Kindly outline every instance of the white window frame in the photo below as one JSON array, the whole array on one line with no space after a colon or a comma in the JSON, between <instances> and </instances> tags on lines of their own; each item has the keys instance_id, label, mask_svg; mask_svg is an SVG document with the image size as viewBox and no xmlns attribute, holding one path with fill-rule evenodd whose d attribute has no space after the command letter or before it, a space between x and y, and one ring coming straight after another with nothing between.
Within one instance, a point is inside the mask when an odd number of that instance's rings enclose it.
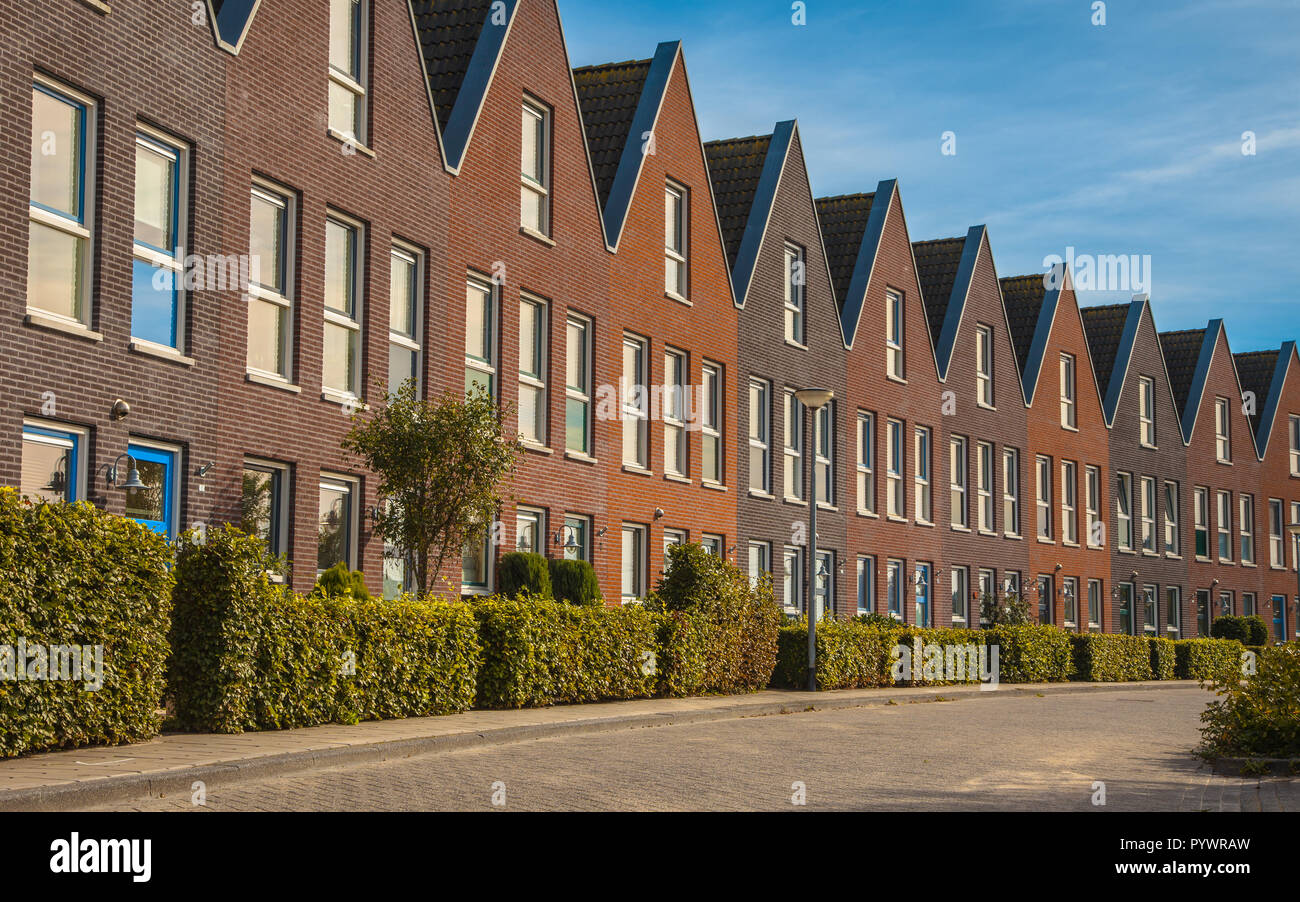
<instances>
[{"instance_id":1,"label":"white window frame","mask_svg":"<svg viewBox=\"0 0 1300 902\"><path fill-rule=\"evenodd\" d=\"M1290 464L1289 471L1291 476L1300 478L1300 415L1289 415L1289 460Z\"/></svg>"},{"instance_id":2,"label":"white window frame","mask_svg":"<svg viewBox=\"0 0 1300 902\"><path fill-rule=\"evenodd\" d=\"M1155 395L1155 383L1151 377L1139 376L1139 440L1142 447L1151 448L1157 447L1157 436L1156 432L1154 403Z\"/></svg>"},{"instance_id":3,"label":"white window frame","mask_svg":"<svg viewBox=\"0 0 1300 902\"><path fill-rule=\"evenodd\" d=\"M1164 485L1164 550L1167 557L1181 557L1181 530L1180 526L1181 506L1181 486L1177 481L1165 480Z\"/></svg>"},{"instance_id":4,"label":"white window frame","mask_svg":"<svg viewBox=\"0 0 1300 902\"><path fill-rule=\"evenodd\" d=\"M360 502L360 483L356 478L321 470L318 481L319 487L348 493L348 521L346 525L347 535L345 546L344 562L351 569L357 569ZM319 501L319 492L317 492L317 524L320 516ZM324 571L316 561L316 572L318 576Z\"/></svg>"},{"instance_id":5,"label":"white window frame","mask_svg":"<svg viewBox=\"0 0 1300 902\"><path fill-rule=\"evenodd\" d=\"M648 528L644 524L624 523L621 527L620 563L620 577L621 599L623 604L638 603L645 597L648 580L648 561L647 546ZM628 551L627 543L630 535L632 542L631 550L635 557L631 570L624 556ZM632 586L627 585L629 574L632 579Z\"/></svg>"},{"instance_id":6,"label":"white window frame","mask_svg":"<svg viewBox=\"0 0 1300 902\"><path fill-rule=\"evenodd\" d=\"M189 210L188 203L189 145L145 124L138 122L136 126L136 150L142 147L161 156L171 154L175 175L174 195L175 201L173 247L170 254L133 239L133 260L171 272L174 314L174 344L166 345L132 335L133 345L142 345L178 354L186 347L186 299L183 258L185 241L188 234ZM134 300L133 296L132 325L134 329ZM138 169L135 176L138 182L139 174Z\"/></svg>"},{"instance_id":7,"label":"white window frame","mask_svg":"<svg viewBox=\"0 0 1300 902\"><path fill-rule=\"evenodd\" d=\"M1177 639L1181 638L1182 626L1181 593L1181 587L1168 584L1165 588L1165 606L1166 616L1165 631L1169 638Z\"/></svg>"},{"instance_id":8,"label":"white window frame","mask_svg":"<svg viewBox=\"0 0 1300 902\"><path fill-rule=\"evenodd\" d=\"M969 530L969 512L968 508L969 486L969 477L968 440L962 436L951 436L950 441L950 517L952 529Z\"/></svg>"},{"instance_id":9,"label":"white window frame","mask_svg":"<svg viewBox=\"0 0 1300 902\"><path fill-rule=\"evenodd\" d=\"M752 494L771 495L771 486L771 382L752 377L749 381L749 489ZM756 471L754 459L757 454L759 462L760 484L756 486L753 478Z\"/></svg>"},{"instance_id":10,"label":"white window frame","mask_svg":"<svg viewBox=\"0 0 1300 902\"><path fill-rule=\"evenodd\" d=\"M1143 605L1143 634L1156 635L1159 630L1159 610L1160 606L1159 587L1154 584L1144 584L1142 597Z\"/></svg>"},{"instance_id":11,"label":"white window frame","mask_svg":"<svg viewBox=\"0 0 1300 902\"><path fill-rule=\"evenodd\" d=\"M295 270L297 235L296 222L297 197L292 191L272 183L254 179L250 192L250 203L255 198L281 208L281 233L279 237L283 256L281 263L283 290L260 284L256 278L250 278L248 290L248 304L266 303L280 308L280 315L283 319L283 330L279 352L282 364L279 371L263 370L246 363L246 372L256 378L272 380L279 383L289 383L292 379L292 364L295 340ZM255 275L261 272L260 261L255 260L249 270ZM250 240L252 226L250 213Z\"/></svg>"},{"instance_id":12,"label":"white window frame","mask_svg":"<svg viewBox=\"0 0 1300 902\"><path fill-rule=\"evenodd\" d=\"M906 377L905 343L906 323L905 318L906 314L905 299L902 293L889 288L886 298L886 328L885 332L886 354L886 372L888 377L895 380L904 381Z\"/></svg>"},{"instance_id":13,"label":"white window frame","mask_svg":"<svg viewBox=\"0 0 1300 902\"><path fill-rule=\"evenodd\" d=\"M586 515L565 512L560 537L561 554L565 560L582 560L591 561L592 533L593 523L592 518ZM574 533L578 534L581 540L575 543L572 549L568 544Z\"/></svg>"},{"instance_id":14,"label":"white window frame","mask_svg":"<svg viewBox=\"0 0 1300 902\"><path fill-rule=\"evenodd\" d=\"M1217 539L1216 550L1218 554L1218 560L1222 562L1232 562L1232 510L1231 493L1226 491L1218 491L1216 495L1216 535ZM1223 554L1226 546L1227 554Z\"/></svg>"},{"instance_id":15,"label":"white window frame","mask_svg":"<svg viewBox=\"0 0 1300 902\"><path fill-rule=\"evenodd\" d=\"M905 432L905 424L900 420L889 418L887 422L886 461L887 493L887 514L889 519L902 521L907 519Z\"/></svg>"},{"instance_id":16,"label":"white window frame","mask_svg":"<svg viewBox=\"0 0 1300 902\"><path fill-rule=\"evenodd\" d=\"M994 490L996 449L993 443L980 441L977 446L977 466L976 470L977 488L977 527L980 534L991 535L996 532L996 506L994 498Z\"/></svg>"},{"instance_id":17,"label":"white window frame","mask_svg":"<svg viewBox=\"0 0 1300 902\"><path fill-rule=\"evenodd\" d=\"M591 411L593 372L594 323L590 318L570 311L566 316L565 415L565 448L567 453L589 458L593 449L594 427ZM569 445L568 408L575 404L583 406L583 448L576 448ZM579 378L586 384L582 385L570 384L570 378L575 362L570 359L571 342L570 337L575 330L581 334L581 372Z\"/></svg>"},{"instance_id":18,"label":"white window frame","mask_svg":"<svg viewBox=\"0 0 1300 902\"><path fill-rule=\"evenodd\" d=\"M537 508L520 505L516 509L515 551L534 553L545 556L547 548L547 511L543 508ZM526 526L531 526L535 540L533 545L526 547L521 544L520 538Z\"/></svg>"},{"instance_id":19,"label":"white window frame","mask_svg":"<svg viewBox=\"0 0 1300 902\"><path fill-rule=\"evenodd\" d=\"M466 374L466 392L470 377L486 378L490 387L489 396L495 399L500 391L498 346L499 338L499 301L496 283L471 274L466 277L466 342L464 352L464 359ZM484 343L486 358L471 354L469 348L468 310L471 302L470 292L476 292L475 301L483 303Z\"/></svg>"},{"instance_id":20,"label":"white window frame","mask_svg":"<svg viewBox=\"0 0 1300 902\"><path fill-rule=\"evenodd\" d=\"M325 335L331 326L344 329L352 335L351 340L356 342L355 370L352 375L351 384L342 388L324 384L324 365L322 357L322 399L343 402L353 401L360 397L364 384L363 366L365 357L364 308L365 301L366 239L365 226L359 221L330 208L326 217L326 231L332 224L348 230L352 237L352 312L338 311L325 304L323 310ZM323 342L322 354L329 342Z\"/></svg>"},{"instance_id":21,"label":"white window frame","mask_svg":"<svg viewBox=\"0 0 1300 902\"><path fill-rule=\"evenodd\" d=\"M835 454L836 438L834 401L830 401L814 413L813 457L814 461L814 499L818 505L824 508L833 508L836 500L835 469Z\"/></svg>"},{"instance_id":22,"label":"white window frame","mask_svg":"<svg viewBox=\"0 0 1300 902\"><path fill-rule=\"evenodd\" d=\"M1020 537L1020 492L1019 449L1004 447L1002 459L1003 493L1003 525L1004 535L1012 537Z\"/></svg>"},{"instance_id":23,"label":"white window frame","mask_svg":"<svg viewBox=\"0 0 1300 902\"><path fill-rule=\"evenodd\" d=\"M875 416L872 412L858 411L857 418L857 463L856 467L857 511L860 515L876 516L875 451Z\"/></svg>"},{"instance_id":24,"label":"white window frame","mask_svg":"<svg viewBox=\"0 0 1300 902\"><path fill-rule=\"evenodd\" d=\"M1103 522L1101 518L1101 492L1102 476L1100 467L1093 465L1085 465L1085 504L1086 510L1085 521L1087 533L1085 542L1089 548L1101 548L1105 546L1104 535L1104 530L1094 530L1095 525ZM1095 541L1098 537L1102 541Z\"/></svg>"},{"instance_id":25,"label":"white window frame","mask_svg":"<svg viewBox=\"0 0 1300 902\"><path fill-rule=\"evenodd\" d=\"M1060 407L1061 427L1070 430L1077 430L1076 379L1076 359L1073 355L1062 353L1060 357Z\"/></svg>"},{"instance_id":26,"label":"white window frame","mask_svg":"<svg viewBox=\"0 0 1300 902\"><path fill-rule=\"evenodd\" d=\"M1270 498L1268 501L1269 513L1268 517L1269 527L1270 567L1274 569L1286 569L1286 550L1284 538L1286 534L1285 525L1285 507L1282 499Z\"/></svg>"},{"instance_id":27,"label":"white window frame","mask_svg":"<svg viewBox=\"0 0 1300 902\"><path fill-rule=\"evenodd\" d=\"M792 389L785 389L783 393L784 423L783 456L783 498L788 501L804 501L804 468L803 464L804 410Z\"/></svg>"},{"instance_id":28,"label":"white window frame","mask_svg":"<svg viewBox=\"0 0 1300 902\"><path fill-rule=\"evenodd\" d=\"M546 301L525 293L520 296L520 363L518 375L520 404L519 409L521 414L524 408L522 400L526 392L535 394L536 419L532 426L536 436L530 436L521 428L518 433L523 442L536 446L547 447L549 439L549 379L550 305ZM531 307L535 333L530 351L525 352L524 342L527 337L522 327L524 307ZM537 371L525 370L525 353L535 356Z\"/></svg>"},{"instance_id":29,"label":"white window frame","mask_svg":"<svg viewBox=\"0 0 1300 902\"><path fill-rule=\"evenodd\" d=\"M353 95L355 104L353 129L341 130L330 124L329 131L337 137L364 146L367 138L368 108L367 86L369 65L368 52L368 29L369 17L368 0L353 0L357 5L356 33L357 72L348 72L338 67L333 59L329 59L328 74L329 84ZM331 14L330 28L332 33L333 23ZM331 32L330 41L332 50L333 36Z\"/></svg>"},{"instance_id":30,"label":"white window frame","mask_svg":"<svg viewBox=\"0 0 1300 902\"><path fill-rule=\"evenodd\" d=\"M528 232L544 236L550 236L551 184L551 152L552 116L550 108L536 99L525 96L521 108L521 201L520 218L521 228ZM537 165L539 172L535 175L524 170L522 159L522 146L524 132L529 126L537 130ZM528 194L536 199L538 210L538 223L528 223L524 217L524 198Z\"/></svg>"},{"instance_id":31,"label":"white window frame","mask_svg":"<svg viewBox=\"0 0 1300 902\"><path fill-rule=\"evenodd\" d=\"M785 612L791 614L800 613L803 609L803 594L802 589L804 576L803 553L802 547L786 545L783 549L783 597L782 602Z\"/></svg>"},{"instance_id":32,"label":"white window frame","mask_svg":"<svg viewBox=\"0 0 1300 902\"><path fill-rule=\"evenodd\" d=\"M787 242L784 247L785 272L783 305L784 311L784 330L785 340L789 343L806 347L806 266L804 249Z\"/></svg>"},{"instance_id":33,"label":"white window frame","mask_svg":"<svg viewBox=\"0 0 1300 902\"><path fill-rule=\"evenodd\" d=\"M969 567L960 566L951 568L950 580L951 584L950 589L952 614L951 618L953 627L965 627L972 619L970 608Z\"/></svg>"},{"instance_id":34,"label":"white window frame","mask_svg":"<svg viewBox=\"0 0 1300 902\"><path fill-rule=\"evenodd\" d=\"M622 423L622 459L624 466L642 470L649 470L649 422L650 409L648 367L649 341L639 336L625 332L622 342L622 368L620 390L620 404ZM629 456L629 444L634 452ZM630 352L633 356L632 362L628 358ZM629 373L629 362L633 371Z\"/></svg>"},{"instance_id":35,"label":"white window frame","mask_svg":"<svg viewBox=\"0 0 1300 902\"><path fill-rule=\"evenodd\" d=\"M1073 461L1066 460L1061 462L1061 537L1064 544L1075 546L1079 545L1078 538L1077 499L1077 464Z\"/></svg>"},{"instance_id":36,"label":"white window frame","mask_svg":"<svg viewBox=\"0 0 1300 902\"><path fill-rule=\"evenodd\" d=\"M995 409L995 391L993 332L989 326L978 325L976 329L976 351L975 355L976 369L977 403L981 408Z\"/></svg>"},{"instance_id":37,"label":"white window frame","mask_svg":"<svg viewBox=\"0 0 1300 902\"><path fill-rule=\"evenodd\" d=\"M887 585L886 613L893 618L900 621L904 619L904 605L908 587L912 585L911 581L907 577L906 565L904 559L890 558L887 562Z\"/></svg>"},{"instance_id":38,"label":"white window frame","mask_svg":"<svg viewBox=\"0 0 1300 902\"><path fill-rule=\"evenodd\" d=\"M1224 398L1215 398L1215 428L1216 460L1221 463L1231 463L1230 419L1230 408L1229 401Z\"/></svg>"},{"instance_id":39,"label":"white window frame","mask_svg":"<svg viewBox=\"0 0 1300 902\"><path fill-rule=\"evenodd\" d=\"M423 381L423 360L422 347L419 340L422 333L424 300L424 254L412 245L394 240L390 249L390 299L389 334L390 355L393 346L414 355L413 372L416 397L421 396ZM411 318L411 331L409 335L393 325L391 300L394 289L393 276L396 271L394 261L410 264L412 273ZM389 392L395 392L398 387L391 384L390 375Z\"/></svg>"},{"instance_id":40,"label":"white window frame","mask_svg":"<svg viewBox=\"0 0 1300 902\"><path fill-rule=\"evenodd\" d=\"M723 424L725 420L725 403L726 395L724 367L720 364L706 360L702 362L702 404L698 413L701 435L702 482L719 487L725 482L726 460L725 455L726 445L723 439ZM708 470L709 448L713 449L714 472Z\"/></svg>"},{"instance_id":41,"label":"white window frame","mask_svg":"<svg viewBox=\"0 0 1300 902\"><path fill-rule=\"evenodd\" d=\"M748 546L748 569L749 583L752 589L757 586L763 574L771 572L771 543L761 541L749 541Z\"/></svg>"},{"instance_id":42,"label":"white window frame","mask_svg":"<svg viewBox=\"0 0 1300 902\"><path fill-rule=\"evenodd\" d=\"M1136 550L1135 538L1136 539L1134 503L1134 492L1133 477L1131 473L1121 471L1116 473L1116 510L1118 527L1117 532L1117 548L1123 552L1132 552Z\"/></svg>"},{"instance_id":43,"label":"white window frame","mask_svg":"<svg viewBox=\"0 0 1300 902\"><path fill-rule=\"evenodd\" d=\"M1139 498L1140 510L1140 546L1143 554L1152 555L1157 554L1156 513L1157 498L1156 491L1156 478L1144 475L1140 480Z\"/></svg>"},{"instance_id":44,"label":"white window frame","mask_svg":"<svg viewBox=\"0 0 1300 902\"><path fill-rule=\"evenodd\" d=\"M1254 495L1247 493L1240 493L1238 497L1239 513L1239 562L1245 566L1254 566L1256 562L1256 549L1254 527L1255 512Z\"/></svg>"},{"instance_id":45,"label":"white window frame","mask_svg":"<svg viewBox=\"0 0 1300 902\"><path fill-rule=\"evenodd\" d=\"M672 348L666 348L663 355L664 370L662 420L663 424L664 474L684 479L690 476L689 445L686 420L690 379L690 358L686 352Z\"/></svg>"},{"instance_id":46,"label":"white window frame","mask_svg":"<svg viewBox=\"0 0 1300 902\"><path fill-rule=\"evenodd\" d=\"M1053 481L1053 470L1051 457L1037 454L1035 460L1036 484L1036 536L1040 541L1049 542L1054 540Z\"/></svg>"},{"instance_id":47,"label":"white window frame","mask_svg":"<svg viewBox=\"0 0 1300 902\"><path fill-rule=\"evenodd\" d=\"M857 614L867 614L875 611L875 576L876 558L872 555L858 555L856 573L857 581Z\"/></svg>"},{"instance_id":48,"label":"white window frame","mask_svg":"<svg viewBox=\"0 0 1300 902\"><path fill-rule=\"evenodd\" d=\"M929 427L917 426L914 432L914 456L915 515L917 522L929 525L933 522L933 502L931 486L932 480L932 433Z\"/></svg>"},{"instance_id":49,"label":"white window frame","mask_svg":"<svg viewBox=\"0 0 1300 902\"><path fill-rule=\"evenodd\" d=\"M1079 585L1077 577L1065 576L1062 580L1063 620L1063 627L1077 629L1079 620Z\"/></svg>"},{"instance_id":50,"label":"white window frame","mask_svg":"<svg viewBox=\"0 0 1300 902\"><path fill-rule=\"evenodd\" d=\"M671 181L666 184L665 204L665 293L670 297L685 301L689 296L690 281L689 270L689 216L690 194L686 187ZM668 208L675 198L677 202L673 233L669 235L668 220ZM677 274L676 284L669 284L668 274L675 266ZM680 242L680 247L673 243Z\"/></svg>"},{"instance_id":51,"label":"white window frame","mask_svg":"<svg viewBox=\"0 0 1300 902\"><path fill-rule=\"evenodd\" d=\"M1200 532L1205 534L1205 553L1203 556L1194 546L1194 555L1198 560L1207 561L1212 559L1209 512L1210 505L1209 488L1197 486L1194 490L1194 543L1199 537Z\"/></svg>"},{"instance_id":52,"label":"white window frame","mask_svg":"<svg viewBox=\"0 0 1300 902\"><path fill-rule=\"evenodd\" d=\"M1099 579L1087 579L1087 596L1088 612L1087 627L1090 632L1097 632L1101 631L1104 583Z\"/></svg>"}]
</instances>

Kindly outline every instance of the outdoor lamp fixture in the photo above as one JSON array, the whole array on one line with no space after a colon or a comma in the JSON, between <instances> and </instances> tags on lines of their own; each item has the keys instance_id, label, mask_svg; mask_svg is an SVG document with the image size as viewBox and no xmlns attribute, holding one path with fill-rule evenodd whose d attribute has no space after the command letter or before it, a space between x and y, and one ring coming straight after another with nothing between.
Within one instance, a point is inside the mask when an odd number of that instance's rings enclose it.
<instances>
[{"instance_id":1,"label":"outdoor lamp fixture","mask_svg":"<svg viewBox=\"0 0 1300 902\"><path fill-rule=\"evenodd\" d=\"M111 486L127 489L142 489L149 488L140 480L136 460L128 453L123 453L118 456L106 472L106 481ZM118 463L124 456L130 463L126 481L118 486Z\"/></svg>"},{"instance_id":2,"label":"outdoor lamp fixture","mask_svg":"<svg viewBox=\"0 0 1300 902\"><path fill-rule=\"evenodd\" d=\"M209 462L201 466L196 469L196 476L201 477L205 477L211 470L215 468L215 462L209 460Z\"/></svg>"},{"instance_id":3,"label":"outdoor lamp fixture","mask_svg":"<svg viewBox=\"0 0 1300 902\"><path fill-rule=\"evenodd\" d=\"M49 482L41 488L44 490L62 496L67 494L68 478L67 472L68 460L67 456L63 456L59 461L51 475Z\"/></svg>"},{"instance_id":4,"label":"outdoor lamp fixture","mask_svg":"<svg viewBox=\"0 0 1300 902\"><path fill-rule=\"evenodd\" d=\"M665 514L662 508L655 508L653 515L653 519L656 520L663 518Z\"/></svg>"},{"instance_id":5,"label":"outdoor lamp fixture","mask_svg":"<svg viewBox=\"0 0 1300 902\"><path fill-rule=\"evenodd\" d=\"M816 589L817 570L816 529L817 504L816 499L816 467L809 467L809 536L807 608L809 613L808 622L808 691L817 691L816 665L816 624L820 614ZM812 413L809 425L813 440L809 441L808 447L812 448L815 438L815 422L817 413L834 397L833 391L825 388L804 388L793 393L802 406Z\"/></svg>"}]
</instances>

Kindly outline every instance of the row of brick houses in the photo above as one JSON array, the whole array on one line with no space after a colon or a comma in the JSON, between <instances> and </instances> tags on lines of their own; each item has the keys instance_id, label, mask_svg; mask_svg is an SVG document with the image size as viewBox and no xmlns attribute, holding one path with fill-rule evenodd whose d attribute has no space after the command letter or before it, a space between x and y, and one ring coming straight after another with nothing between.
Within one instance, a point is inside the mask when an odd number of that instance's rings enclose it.
<instances>
[{"instance_id":1,"label":"row of brick houses","mask_svg":"<svg viewBox=\"0 0 1300 902\"><path fill-rule=\"evenodd\" d=\"M768 135L702 142L680 43L662 43L648 59L571 70L557 7L551 0L338 0L163 2L52 0L12 11L0 26L0 100L11 115L0 135L0 303L5 317L0 482L41 498L88 501L173 536L197 523L240 522L288 558L297 590L339 559L364 571L373 591L399 592L404 565L372 530L376 482L339 449L353 410L412 375L427 398L482 383L504 402L526 448L502 518L504 543L471 550L447 578L467 592L491 592L495 557L515 548L591 560L608 600L641 598L657 579L668 544L698 541L756 575L768 571L787 610L804 608L809 552L821 573L812 590L839 616L875 611L930 625L978 625L981 593L1026 592L1042 620L1070 629L1199 636L1220 613L1260 613L1280 638L1300 635L1293 525L1300 523L1300 359L1291 340L1277 349L1233 355L1221 320L1190 332L1158 333L1149 302L1080 308L1066 270L1000 279L984 225L953 238L913 242L897 181L880 181L873 192L815 199L796 122L779 121ZM814 385L835 395L814 417L792 395ZM806 532L810 503L819 506L816 542Z\"/></svg>"}]
</instances>

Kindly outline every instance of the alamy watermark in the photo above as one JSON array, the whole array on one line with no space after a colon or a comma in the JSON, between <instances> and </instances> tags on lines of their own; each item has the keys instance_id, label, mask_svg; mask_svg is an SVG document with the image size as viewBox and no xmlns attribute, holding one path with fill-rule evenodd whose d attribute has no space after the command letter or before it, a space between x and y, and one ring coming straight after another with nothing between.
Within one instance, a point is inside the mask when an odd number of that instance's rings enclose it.
<instances>
[{"instance_id":1,"label":"alamy watermark","mask_svg":"<svg viewBox=\"0 0 1300 902\"><path fill-rule=\"evenodd\" d=\"M98 645L28 644L25 638L20 637L15 644L0 644L0 680L13 681L84 681L86 691L96 691L103 687L103 645Z\"/></svg>"},{"instance_id":2,"label":"alamy watermark","mask_svg":"<svg viewBox=\"0 0 1300 902\"><path fill-rule=\"evenodd\" d=\"M927 643L920 637L915 637L911 646L897 643L891 650L891 677L895 683L915 683L943 681L960 683L980 682L982 691L994 691L999 685L999 645L989 645L942 643Z\"/></svg>"}]
</instances>

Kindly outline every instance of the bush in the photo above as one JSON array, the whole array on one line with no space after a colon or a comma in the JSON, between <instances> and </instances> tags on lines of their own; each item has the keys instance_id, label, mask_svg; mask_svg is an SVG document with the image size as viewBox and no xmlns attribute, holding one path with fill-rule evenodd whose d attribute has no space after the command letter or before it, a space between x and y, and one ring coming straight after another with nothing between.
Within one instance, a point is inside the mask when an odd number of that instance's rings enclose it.
<instances>
[{"instance_id":1,"label":"bush","mask_svg":"<svg viewBox=\"0 0 1300 902\"><path fill-rule=\"evenodd\" d=\"M1241 643L1235 640L1213 639L1189 639L1175 641L1176 658L1175 673L1177 679L1228 682L1240 678L1241 656L1245 649Z\"/></svg>"},{"instance_id":2,"label":"bush","mask_svg":"<svg viewBox=\"0 0 1300 902\"><path fill-rule=\"evenodd\" d=\"M1150 666L1153 680L1171 680L1175 678L1176 664L1176 648L1174 640L1163 638L1152 638L1148 640L1150 644Z\"/></svg>"},{"instance_id":3,"label":"bush","mask_svg":"<svg viewBox=\"0 0 1300 902\"><path fill-rule=\"evenodd\" d=\"M594 569L589 562L582 560L550 559L548 563L549 571L549 578L554 598L575 605L602 605L603 600Z\"/></svg>"},{"instance_id":4,"label":"bush","mask_svg":"<svg viewBox=\"0 0 1300 902\"><path fill-rule=\"evenodd\" d=\"M172 581L169 547L161 537L132 520L107 514L86 503L31 504L11 489L0 489L0 645L7 646L0 660L0 757L93 744L115 744L149 739L158 732L163 695ZM89 692L84 679L13 679L18 670L30 673L36 646L102 646L102 658L82 659L81 672L100 687ZM46 660L47 673L62 672L63 660ZM26 654L18 656L19 641L24 642Z\"/></svg>"},{"instance_id":5,"label":"bush","mask_svg":"<svg viewBox=\"0 0 1300 902\"><path fill-rule=\"evenodd\" d=\"M521 596L529 596L549 599L553 597L552 586L548 561L544 556L535 553L521 552L510 552L502 555L497 565L497 573L501 597L514 598Z\"/></svg>"},{"instance_id":6,"label":"bush","mask_svg":"<svg viewBox=\"0 0 1300 902\"><path fill-rule=\"evenodd\" d=\"M312 592L313 597L322 598L350 597L355 599L369 601L371 597L366 587L362 571L351 571L345 562L338 562L320 575Z\"/></svg>"},{"instance_id":7,"label":"bush","mask_svg":"<svg viewBox=\"0 0 1300 902\"><path fill-rule=\"evenodd\" d=\"M895 630L883 629L874 624L850 621L825 621L818 624L816 637L818 688L822 690L881 687L891 685L891 651L898 642L901 634ZM805 689L807 685L807 619L801 619L780 627L778 635L778 658L772 684L786 688Z\"/></svg>"},{"instance_id":8,"label":"bush","mask_svg":"<svg viewBox=\"0 0 1300 902\"><path fill-rule=\"evenodd\" d=\"M1211 625L1210 634L1212 638L1237 640L1243 644L1249 644L1250 632L1245 618L1231 615L1224 615L1215 619Z\"/></svg>"},{"instance_id":9,"label":"bush","mask_svg":"<svg viewBox=\"0 0 1300 902\"><path fill-rule=\"evenodd\" d=\"M873 611L867 614L859 614L851 618L850 622L863 624L884 630L903 629L907 624L893 616Z\"/></svg>"},{"instance_id":10,"label":"bush","mask_svg":"<svg viewBox=\"0 0 1300 902\"><path fill-rule=\"evenodd\" d=\"M1252 615L1243 619L1247 628L1247 638L1243 644L1254 646L1265 646L1269 644L1270 632L1265 622L1259 615Z\"/></svg>"},{"instance_id":11,"label":"bush","mask_svg":"<svg viewBox=\"0 0 1300 902\"><path fill-rule=\"evenodd\" d=\"M473 703L479 652L474 620L466 605L402 598L387 602L362 599L350 594L298 596L270 584L266 574L267 556L261 542L230 527L209 531L205 545L185 538L178 545L168 686L175 700L176 723L183 730L229 733L457 712L468 709Z\"/></svg>"},{"instance_id":12,"label":"bush","mask_svg":"<svg viewBox=\"0 0 1300 902\"><path fill-rule=\"evenodd\" d=\"M999 683L1061 682L1069 680L1073 673L1073 660L1070 634L1055 627L1043 625L1025 625L1021 626L997 626L985 632L987 645L999 647Z\"/></svg>"},{"instance_id":13,"label":"bush","mask_svg":"<svg viewBox=\"0 0 1300 902\"><path fill-rule=\"evenodd\" d=\"M761 690L769 685L777 659L777 634L784 617L773 596L770 578L765 576L751 589L746 574L719 556L708 553L699 544L678 545L669 549L669 564L654 594L646 602L647 609L664 615L660 621L659 693L671 696L742 693Z\"/></svg>"},{"instance_id":14,"label":"bush","mask_svg":"<svg viewBox=\"0 0 1300 902\"><path fill-rule=\"evenodd\" d=\"M1153 641L1144 637L1112 634L1091 633L1087 634L1070 634L1076 679L1093 682L1120 682L1150 680L1152 676Z\"/></svg>"},{"instance_id":15,"label":"bush","mask_svg":"<svg viewBox=\"0 0 1300 902\"><path fill-rule=\"evenodd\" d=\"M1287 643L1268 649L1259 659L1258 673L1243 680L1233 679L1213 685L1220 699L1210 703L1202 714L1202 754L1212 758L1224 756L1293 757L1300 757L1300 643Z\"/></svg>"},{"instance_id":16,"label":"bush","mask_svg":"<svg viewBox=\"0 0 1300 902\"><path fill-rule=\"evenodd\" d=\"M495 597L471 603L484 655L478 678L477 705L487 708L506 709L651 696L659 681L647 653L655 654L657 635L656 617L638 605L615 608L600 606L579 607L548 599L525 597L507 600Z\"/></svg>"}]
</instances>

